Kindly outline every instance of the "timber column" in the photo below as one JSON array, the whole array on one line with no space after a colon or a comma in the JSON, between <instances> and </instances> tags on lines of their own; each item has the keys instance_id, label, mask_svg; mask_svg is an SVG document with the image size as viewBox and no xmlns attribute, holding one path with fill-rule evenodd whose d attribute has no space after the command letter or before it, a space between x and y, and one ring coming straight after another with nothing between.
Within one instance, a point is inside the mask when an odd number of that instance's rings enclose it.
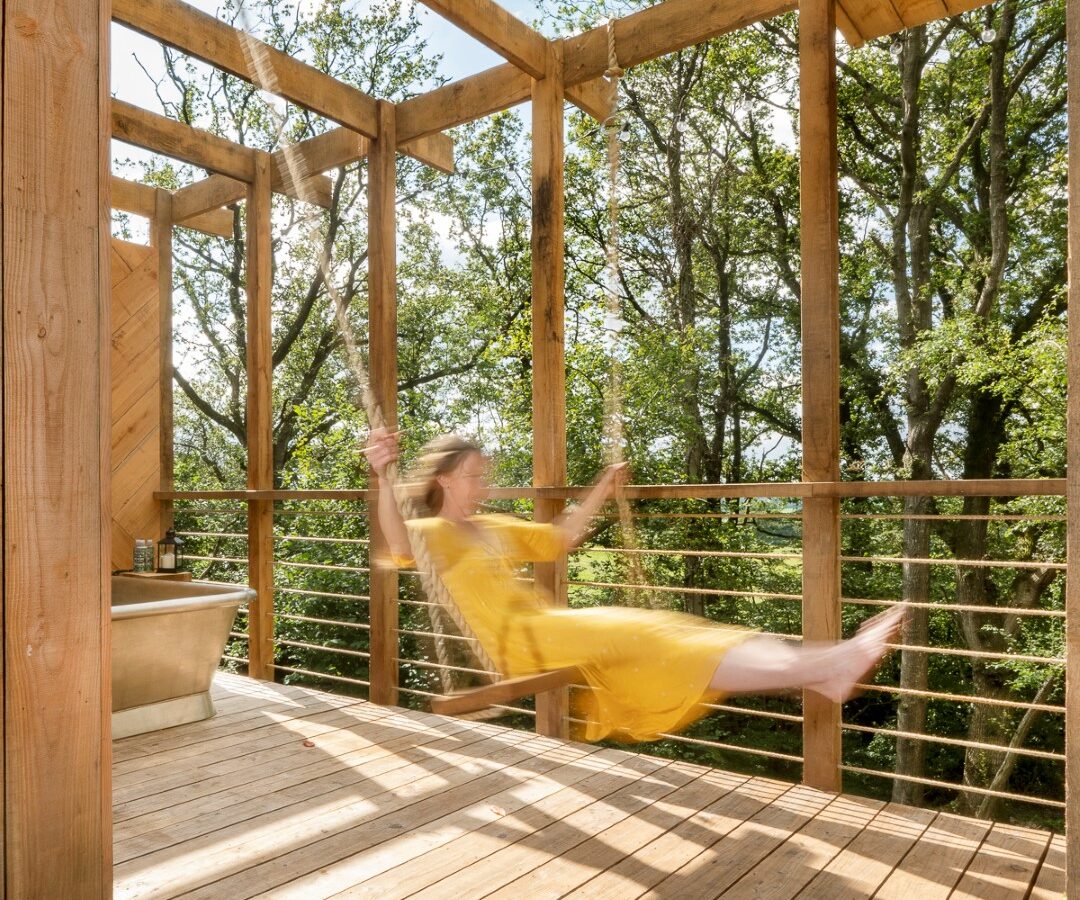
<instances>
[{"instance_id":1,"label":"timber column","mask_svg":"<svg viewBox=\"0 0 1080 900\"><path fill-rule=\"evenodd\" d=\"M151 227L151 243L157 250L159 329L159 380L160 402L159 429L159 489L164 492L174 490L174 445L173 358L173 313L172 300L173 278L173 196L170 191L158 188L155 192L155 209ZM161 534L174 526L174 504L172 500L161 500L159 504L160 515L159 526Z\"/></svg>"},{"instance_id":2,"label":"timber column","mask_svg":"<svg viewBox=\"0 0 1080 900\"><path fill-rule=\"evenodd\" d=\"M835 9L833 0L804 0L799 11L802 380L803 481L839 481L839 254L836 102ZM802 632L804 641L838 640L841 634L839 498L806 498L803 502L803 569ZM841 707L815 693L803 691L803 781L822 790L839 791L841 784Z\"/></svg>"},{"instance_id":3,"label":"timber column","mask_svg":"<svg viewBox=\"0 0 1080 900\"><path fill-rule=\"evenodd\" d=\"M1065 824L1067 839L1066 861L1067 897L1080 897L1080 747L1076 746L1080 732L1080 0L1067 0L1068 106L1068 274L1067 521L1066 646L1066 801Z\"/></svg>"},{"instance_id":4,"label":"timber column","mask_svg":"<svg viewBox=\"0 0 1080 900\"><path fill-rule=\"evenodd\" d=\"M273 490L274 484L272 413L272 336L271 159L269 153L257 152L255 156L254 179L248 186L246 215L247 283L247 381L246 420L248 488L252 490ZM270 681L274 679L274 579L273 500L251 500L248 504L248 562L249 586L258 594L248 609L248 674L254 678Z\"/></svg>"},{"instance_id":5,"label":"timber column","mask_svg":"<svg viewBox=\"0 0 1080 900\"><path fill-rule=\"evenodd\" d=\"M103 898L112 896L110 585L110 394L109 5L91 0L6 0L2 3L0 173L2 294L3 614L3 792L1 883L8 898Z\"/></svg>"},{"instance_id":6,"label":"timber column","mask_svg":"<svg viewBox=\"0 0 1080 900\"><path fill-rule=\"evenodd\" d=\"M368 178L369 366L372 392L383 413L386 426L395 430L397 421L396 216L396 120L394 103L379 101L377 107L379 135L372 142L368 157ZM378 481L372 471L370 482L374 489L369 493L370 575L370 624L369 697L372 702L396 706L398 699L398 574L390 568L377 569L371 562L388 548L376 516Z\"/></svg>"},{"instance_id":7,"label":"timber column","mask_svg":"<svg viewBox=\"0 0 1080 900\"><path fill-rule=\"evenodd\" d=\"M533 371L533 482L535 487L564 486L567 477L565 407L564 308L564 117L563 48L561 41L550 42L546 78L532 81L532 349ZM536 696L536 726L538 733L558 737L568 736L568 689L564 688ZM567 606L566 561L534 564L536 586L550 595L557 606ZM537 522L552 522L562 508L562 501L537 499L533 513Z\"/></svg>"}]
</instances>

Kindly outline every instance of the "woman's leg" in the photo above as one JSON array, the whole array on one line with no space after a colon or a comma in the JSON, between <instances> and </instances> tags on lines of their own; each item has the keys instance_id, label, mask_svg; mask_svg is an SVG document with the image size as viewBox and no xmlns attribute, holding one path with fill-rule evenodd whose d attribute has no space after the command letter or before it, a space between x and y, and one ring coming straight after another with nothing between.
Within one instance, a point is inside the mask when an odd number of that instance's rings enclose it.
<instances>
[{"instance_id":1,"label":"woman's leg","mask_svg":"<svg viewBox=\"0 0 1080 900\"><path fill-rule=\"evenodd\" d=\"M769 637L753 638L727 651L714 673L709 688L726 693L751 693L800 688L811 689L837 702L843 702L851 693L855 684L882 658L898 631L906 610L901 605L866 622L854 638L827 646L797 646Z\"/></svg>"}]
</instances>

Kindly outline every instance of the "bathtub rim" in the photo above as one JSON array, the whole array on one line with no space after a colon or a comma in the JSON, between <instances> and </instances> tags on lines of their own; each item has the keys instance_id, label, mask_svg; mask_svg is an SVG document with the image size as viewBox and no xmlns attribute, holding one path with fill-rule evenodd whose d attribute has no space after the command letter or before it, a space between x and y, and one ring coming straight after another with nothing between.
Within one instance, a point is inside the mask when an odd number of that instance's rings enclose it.
<instances>
[{"instance_id":1,"label":"bathtub rim","mask_svg":"<svg viewBox=\"0 0 1080 900\"><path fill-rule=\"evenodd\" d=\"M257 592L247 586L206 581L194 581L190 582L177 582L176 585L221 588L220 591L204 592L171 598L150 600L111 605L111 617L113 621L189 611L223 606L249 604L257 598Z\"/></svg>"}]
</instances>

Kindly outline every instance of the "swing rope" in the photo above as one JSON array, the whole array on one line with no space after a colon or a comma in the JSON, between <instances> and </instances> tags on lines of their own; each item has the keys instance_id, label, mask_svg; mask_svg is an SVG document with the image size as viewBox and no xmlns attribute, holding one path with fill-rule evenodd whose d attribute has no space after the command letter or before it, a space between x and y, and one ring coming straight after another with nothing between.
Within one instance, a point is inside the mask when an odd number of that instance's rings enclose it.
<instances>
[{"instance_id":1,"label":"swing rope","mask_svg":"<svg viewBox=\"0 0 1080 900\"><path fill-rule=\"evenodd\" d=\"M336 320L344 345L347 364L354 378L360 402L355 404L364 408L371 430L387 427L386 417L371 388L369 373L348 318L348 303L334 285L330 261L330 248L325 247L319 256L318 266L325 286L333 302ZM434 566L424 538L413 529L406 529L412 553L424 592L449 619L464 638L479 664L488 671L491 681L499 678L497 667L464 618ZM241 43L249 62L258 74L259 85L272 93L277 93L278 81L274 64L267 58L266 45L250 36L249 23L245 21ZM386 467L380 488L392 491L399 513L404 521L415 518L417 511L413 499L399 480L396 462ZM311 174L303 170L297 154L284 154L288 177L293 184L298 185ZM271 106L271 112L278 121L279 137L284 131L284 118ZM247 19L247 9L241 3L240 10L241 18ZM432 615L433 630L440 630ZM317 231L317 225L312 223L312 232Z\"/></svg>"},{"instance_id":2,"label":"swing rope","mask_svg":"<svg viewBox=\"0 0 1080 900\"><path fill-rule=\"evenodd\" d=\"M625 428L622 361L617 345L626 324L622 316L619 241L619 211L620 133L619 90L624 71L619 64L615 38L615 18L609 18L607 24L608 64L605 75L611 85L611 113L605 121L608 164L608 230L606 252L605 304L605 328L610 332L612 351L610 355L608 385L605 398L604 437L605 445L605 461L609 466L625 463ZM620 483L616 489L614 498L617 509L623 544L630 552L627 559L627 577L631 587L625 594L630 605L639 606L648 603L648 594L642 589L646 583L630 504Z\"/></svg>"}]
</instances>

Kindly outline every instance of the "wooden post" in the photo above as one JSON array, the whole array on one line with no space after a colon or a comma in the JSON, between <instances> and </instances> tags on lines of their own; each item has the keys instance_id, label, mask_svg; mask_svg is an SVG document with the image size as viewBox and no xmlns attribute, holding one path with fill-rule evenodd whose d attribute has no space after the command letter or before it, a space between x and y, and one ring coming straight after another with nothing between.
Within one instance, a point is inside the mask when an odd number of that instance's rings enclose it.
<instances>
[{"instance_id":1,"label":"wooden post","mask_svg":"<svg viewBox=\"0 0 1080 900\"><path fill-rule=\"evenodd\" d=\"M112 895L111 809L110 524L109 234L108 122L109 102L108 3L62 0L45 5L29 0L5 0L0 6L0 89L3 117L0 133L0 262L2 282L2 364L3 641L3 861L0 873L7 897L103 898Z\"/></svg>"},{"instance_id":2,"label":"wooden post","mask_svg":"<svg viewBox=\"0 0 1080 900\"><path fill-rule=\"evenodd\" d=\"M567 478L565 412L564 311L564 100L562 42L553 42L550 47L546 77L532 82L532 346L533 374L533 486L560 486ZM559 737L568 736L568 689L564 688L536 695L536 726L538 733ZM567 606L566 562L535 564L534 575L537 587L549 594L557 606ZM536 500L535 520L550 523L562 508L560 501Z\"/></svg>"},{"instance_id":3,"label":"wooden post","mask_svg":"<svg viewBox=\"0 0 1080 900\"><path fill-rule=\"evenodd\" d=\"M171 191L156 188L154 214L151 225L151 244L156 248L158 257L159 349L159 380L160 402L159 437L160 453L160 491L174 490L173 411L173 312L172 301L173 279L173 199ZM174 526L174 505L172 500L162 500L159 505L160 513L159 525L161 534Z\"/></svg>"},{"instance_id":4,"label":"wooden post","mask_svg":"<svg viewBox=\"0 0 1080 900\"><path fill-rule=\"evenodd\" d=\"M392 103L380 101L377 108L379 135L372 143L368 159L368 187L369 359L371 387L388 427L396 427L397 415L396 222L396 131L395 108ZM398 575L393 569L378 569L372 564L370 575L370 634L369 697L372 702L396 706L398 697ZM377 507L377 494L369 500L370 550L372 558L386 551L387 545L374 513ZM377 489L377 480L372 472L371 483Z\"/></svg>"},{"instance_id":5,"label":"wooden post","mask_svg":"<svg viewBox=\"0 0 1080 900\"><path fill-rule=\"evenodd\" d=\"M1068 576L1066 586L1066 828L1067 842L1066 861L1067 897L1080 897L1080 747L1074 746L1080 727L1080 0L1067 0L1068 107L1068 340L1067 369L1068 387L1067 410L1067 549Z\"/></svg>"},{"instance_id":6,"label":"wooden post","mask_svg":"<svg viewBox=\"0 0 1080 900\"><path fill-rule=\"evenodd\" d=\"M272 346L271 155L261 152L256 155L254 178L247 191L247 330L247 402L246 406L248 489L271 490L273 485L272 382ZM262 680L274 680L273 608L274 596L273 501L256 499L248 504L248 554L249 584L258 595L249 608L248 624L249 676Z\"/></svg>"},{"instance_id":7,"label":"wooden post","mask_svg":"<svg viewBox=\"0 0 1080 900\"><path fill-rule=\"evenodd\" d=\"M835 8L832 0L806 0L800 5L799 28L800 76L800 142L803 479L809 481L839 481L839 261L835 53ZM838 498L806 498L803 503L803 637L805 641L837 640L840 636L840 530ZM839 706L808 690L803 697L803 782L822 790L839 791L841 784L841 712Z\"/></svg>"}]
</instances>

